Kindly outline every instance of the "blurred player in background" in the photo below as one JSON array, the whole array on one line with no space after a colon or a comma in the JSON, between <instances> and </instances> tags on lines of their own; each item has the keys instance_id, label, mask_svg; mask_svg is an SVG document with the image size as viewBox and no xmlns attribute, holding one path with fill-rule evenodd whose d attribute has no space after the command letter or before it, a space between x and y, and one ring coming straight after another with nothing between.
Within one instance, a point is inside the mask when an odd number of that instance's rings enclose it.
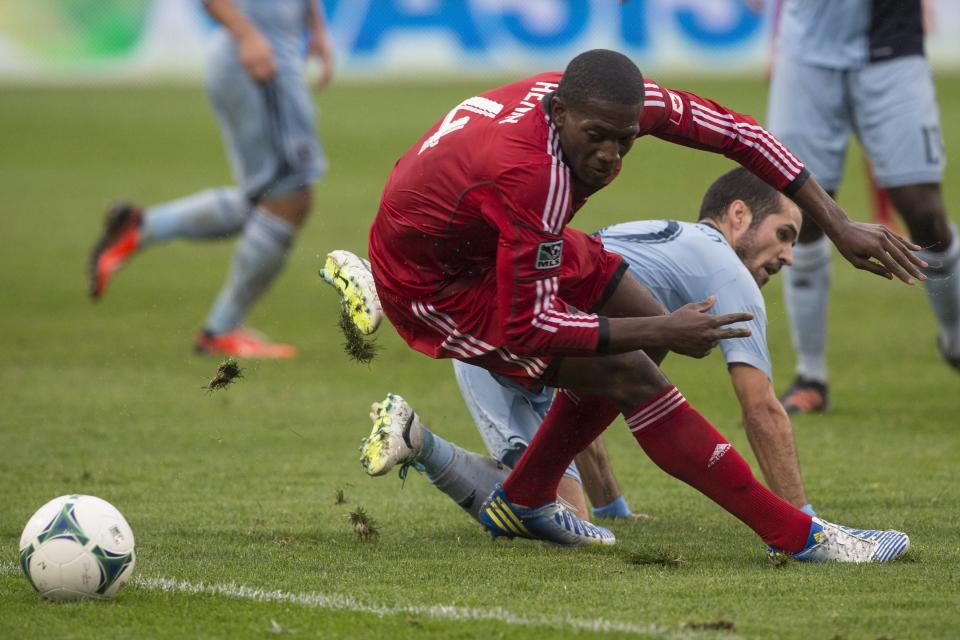
<instances>
[{"instance_id":1,"label":"blurred player in background","mask_svg":"<svg viewBox=\"0 0 960 640\"><path fill-rule=\"evenodd\" d=\"M315 133L314 110L304 73L304 53L318 57L323 68L316 88L323 88L330 79L333 67L333 53L318 0L205 0L206 11L224 27L213 38L205 81L208 95L219 121L238 186L214 189L143 209L128 203L117 204L108 214L104 231L90 258L89 291L94 300L103 296L111 276L139 250L177 238L216 239L241 234L227 278L194 344L199 353L259 358L289 358L297 353L292 346L274 343L243 326L248 313L282 269L297 234L311 210L313 185L326 171L326 160Z\"/></svg>"},{"instance_id":2,"label":"blurred player in background","mask_svg":"<svg viewBox=\"0 0 960 640\"><path fill-rule=\"evenodd\" d=\"M923 10L921 0L785 0L780 17L777 51L770 90L768 121L769 129L804 159L808 169L832 195L839 189L850 132L855 133L871 163L877 180L901 215L913 241L924 248L918 255L929 264L925 286L939 326L937 345L944 360L960 370L960 247L955 226L948 220L940 188L945 159L933 81L925 55ZM830 249L823 230L806 215L792 268L786 270L784 290L797 357L796 380L781 398L790 413L825 411L829 406L826 357L827 302L830 284Z\"/></svg>"},{"instance_id":3,"label":"blurred player in background","mask_svg":"<svg viewBox=\"0 0 960 640\"><path fill-rule=\"evenodd\" d=\"M604 250L600 241L566 226L588 197L614 180L636 139L647 135L722 154L737 161L815 214L845 256L862 269L912 282L919 261L909 252L916 248L883 227L852 222L790 152L751 119L688 92L670 90L645 79L632 61L617 52L593 49L574 58L563 73L545 73L463 100L396 161L370 232L369 258L383 310L409 346L434 358L454 358L480 366L532 391L546 384L563 389L510 475L481 508L481 520L493 535L534 537L566 545L615 543L612 531L583 521L556 500L557 485L571 461L621 413L646 454L665 471L696 488L753 529L776 552L807 560L886 561L903 554L909 542L903 533L874 531L857 534L805 514L774 495L754 478L744 459L673 387L644 349L660 358L669 350L701 358L723 339L750 336L747 328L726 326L753 319L749 313L711 315L712 299L684 306L670 314L627 270L622 258Z\"/></svg>"},{"instance_id":4,"label":"blurred player in background","mask_svg":"<svg viewBox=\"0 0 960 640\"><path fill-rule=\"evenodd\" d=\"M711 185L703 199L697 225L664 219L617 224L597 232L605 248L626 258L631 273L670 311L717 294L716 314L746 309L755 317L747 323L752 336L719 342L741 408L746 432L768 485L783 499L813 515L805 494L790 420L774 393L770 355L765 338L767 325L765 305L760 290L781 267L792 263L792 250L801 226L801 214L795 203L740 167L724 174ZM479 498L489 494L513 466L541 423L554 396L553 388L533 393L474 366L455 360L454 367L459 388L492 459L474 454L446 441L424 426L404 398L394 395L373 406L374 428L361 449L361 463L370 475L381 475L397 464L425 470L430 481L479 520ZM585 489L598 517L631 517L631 511L612 472L601 438L596 441L566 470L557 494L581 513L587 512L582 494ZM374 289L364 294L372 308L379 308ZM335 260L345 262L344 252L338 250Z\"/></svg>"}]
</instances>

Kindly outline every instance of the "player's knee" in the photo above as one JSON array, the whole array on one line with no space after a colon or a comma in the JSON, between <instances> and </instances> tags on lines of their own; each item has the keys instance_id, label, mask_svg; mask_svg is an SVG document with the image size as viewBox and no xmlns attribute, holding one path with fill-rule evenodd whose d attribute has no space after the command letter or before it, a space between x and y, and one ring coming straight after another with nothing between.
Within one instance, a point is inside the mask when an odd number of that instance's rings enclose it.
<instances>
[{"instance_id":1,"label":"player's knee","mask_svg":"<svg viewBox=\"0 0 960 640\"><path fill-rule=\"evenodd\" d=\"M642 352L638 351L606 357L605 368L606 385L608 398L620 407L634 407L665 389L669 386L669 382L656 365Z\"/></svg>"},{"instance_id":2,"label":"player's knee","mask_svg":"<svg viewBox=\"0 0 960 640\"><path fill-rule=\"evenodd\" d=\"M889 189L888 192L894 205L903 218L912 239L919 244L930 248L935 251L945 250L949 244L952 236L949 226L941 193L938 184L920 184Z\"/></svg>"}]
</instances>

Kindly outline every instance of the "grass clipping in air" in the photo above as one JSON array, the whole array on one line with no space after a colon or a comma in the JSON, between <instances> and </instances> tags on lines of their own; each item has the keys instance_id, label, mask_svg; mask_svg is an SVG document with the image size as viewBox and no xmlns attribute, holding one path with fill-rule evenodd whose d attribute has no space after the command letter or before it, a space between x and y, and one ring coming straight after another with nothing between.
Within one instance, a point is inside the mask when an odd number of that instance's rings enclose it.
<instances>
[{"instance_id":1,"label":"grass clipping in air","mask_svg":"<svg viewBox=\"0 0 960 640\"><path fill-rule=\"evenodd\" d=\"M340 310L339 321L339 326L345 338L344 349L348 356L359 363L365 364L369 364L373 359L379 350L379 347L374 340L367 339L359 330L353 322L350 316L349 310L343 305Z\"/></svg>"},{"instance_id":2,"label":"grass clipping in air","mask_svg":"<svg viewBox=\"0 0 960 640\"><path fill-rule=\"evenodd\" d=\"M376 539L379 535L379 531L374 522L367 514L362 507L358 507L356 511L350 513L349 517L355 533L361 541L368 542Z\"/></svg>"},{"instance_id":3,"label":"grass clipping in air","mask_svg":"<svg viewBox=\"0 0 960 640\"><path fill-rule=\"evenodd\" d=\"M241 368L237 362L231 358L220 364L215 375L204 388L209 391L213 391L223 389L233 384L236 380L243 377Z\"/></svg>"}]
</instances>

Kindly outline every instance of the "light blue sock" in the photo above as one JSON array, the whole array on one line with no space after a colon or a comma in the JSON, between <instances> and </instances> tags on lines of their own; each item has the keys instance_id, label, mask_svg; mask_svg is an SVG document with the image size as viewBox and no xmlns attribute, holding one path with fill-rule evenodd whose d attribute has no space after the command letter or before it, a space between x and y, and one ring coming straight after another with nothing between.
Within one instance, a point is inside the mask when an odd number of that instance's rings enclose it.
<instances>
[{"instance_id":1,"label":"light blue sock","mask_svg":"<svg viewBox=\"0 0 960 640\"><path fill-rule=\"evenodd\" d=\"M801 511L812 517L817 517L817 514L811 504L808 503L800 507L800 512Z\"/></svg>"},{"instance_id":2,"label":"light blue sock","mask_svg":"<svg viewBox=\"0 0 960 640\"><path fill-rule=\"evenodd\" d=\"M422 440L421 449L416 461L422 464L431 483L479 521L479 511L484 501L493 491L498 483L502 483L510 471L491 457L467 451L443 439L421 426Z\"/></svg>"},{"instance_id":3,"label":"light blue sock","mask_svg":"<svg viewBox=\"0 0 960 640\"><path fill-rule=\"evenodd\" d=\"M937 320L944 347L949 354L960 354L960 237L958 237L956 225L950 224L953 239L946 251L939 254L925 249L917 252L918 257L926 261L930 266L922 271L928 278L924 283L928 298Z\"/></svg>"},{"instance_id":4,"label":"light blue sock","mask_svg":"<svg viewBox=\"0 0 960 640\"><path fill-rule=\"evenodd\" d=\"M808 379L826 383L827 379L826 353L827 305L830 288L830 242L825 236L813 243L797 244L794 248L794 261L792 266L784 269L784 295L791 326L792 339L797 356L796 374Z\"/></svg>"},{"instance_id":5,"label":"light blue sock","mask_svg":"<svg viewBox=\"0 0 960 640\"><path fill-rule=\"evenodd\" d=\"M600 518L628 518L632 513L624 497L620 496L606 505L595 507L591 510L594 516Z\"/></svg>"},{"instance_id":6,"label":"light blue sock","mask_svg":"<svg viewBox=\"0 0 960 640\"><path fill-rule=\"evenodd\" d=\"M454 450L453 445L435 434L421 424L421 431L422 443L420 451L417 456L417 461L421 463L429 477L435 477L441 474L454 458Z\"/></svg>"},{"instance_id":7,"label":"light blue sock","mask_svg":"<svg viewBox=\"0 0 960 640\"><path fill-rule=\"evenodd\" d=\"M243 323L251 307L268 288L282 269L296 233L295 227L289 222L273 215L258 207L246 225L237 245L227 279L208 316L205 326L206 330L214 334L229 332Z\"/></svg>"},{"instance_id":8,"label":"light blue sock","mask_svg":"<svg viewBox=\"0 0 960 640\"><path fill-rule=\"evenodd\" d=\"M172 201L147 208L141 230L141 246L146 246L176 238L188 238L195 239L218 238L234 235L241 230L253 210L253 206L238 188L218 188L205 191Z\"/></svg>"}]
</instances>

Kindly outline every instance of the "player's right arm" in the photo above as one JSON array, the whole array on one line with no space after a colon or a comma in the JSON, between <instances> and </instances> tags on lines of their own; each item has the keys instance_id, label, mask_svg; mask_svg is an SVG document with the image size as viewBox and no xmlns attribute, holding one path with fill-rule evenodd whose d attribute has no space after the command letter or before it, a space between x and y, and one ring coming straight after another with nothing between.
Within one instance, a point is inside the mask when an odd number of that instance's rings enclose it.
<instances>
[{"instance_id":1,"label":"player's right arm","mask_svg":"<svg viewBox=\"0 0 960 640\"><path fill-rule=\"evenodd\" d=\"M789 418L775 394L772 383L766 373L755 367L741 363L732 363L730 369L731 380L742 410L742 417L747 436L767 484L776 494L798 508L807 504L791 423Z\"/></svg>"},{"instance_id":2,"label":"player's right arm","mask_svg":"<svg viewBox=\"0 0 960 640\"><path fill-rule=\"evenodd\" d=\"M239 60L251 77L258 83L268 82L276 76L277 70L273 52L269 42L250 20L235 6L232 0L204 0L204 5L207 12L230 33L236 44Z\"/></svg>"}]
</instances>

